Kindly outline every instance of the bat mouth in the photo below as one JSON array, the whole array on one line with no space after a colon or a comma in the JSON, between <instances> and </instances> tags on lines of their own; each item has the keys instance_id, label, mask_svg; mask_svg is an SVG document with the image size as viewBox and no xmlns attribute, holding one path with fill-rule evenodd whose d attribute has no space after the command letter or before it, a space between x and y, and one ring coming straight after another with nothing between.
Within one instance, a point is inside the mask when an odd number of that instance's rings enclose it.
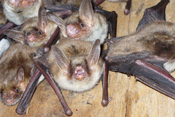
<instances>
[{"instance_id":1,"label":"bat mouth","mask_svg":"<svg viewBox=\"0 0 175 117\"><path fill-rule=\"evenodd\" d=\"M79 80L80 81L85 79L87 75L87 73L82 66L79 66L75 68L73 72L73 75L72 75L74 79Z\"/></svg>"},{"instance_id":2,"label":"bat mouth","mask_svg":"<svg viewBox=\"0 0 175 117\"><path fill-rule=\"evenodd\" d=\"M8 100L4 100L3 103L9 106L10 106L14 105L18 103L19 99L6 99Z\"/></svg>"}]
</instances>

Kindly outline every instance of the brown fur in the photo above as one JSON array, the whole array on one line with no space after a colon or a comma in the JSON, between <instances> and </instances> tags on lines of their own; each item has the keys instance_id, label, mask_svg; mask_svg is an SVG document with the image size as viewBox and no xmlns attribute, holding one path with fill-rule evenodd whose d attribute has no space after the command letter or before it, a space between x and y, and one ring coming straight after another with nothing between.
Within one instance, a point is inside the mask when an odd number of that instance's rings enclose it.
<instances>
[{"instance_id":1,"label":"brown fur","mask_svg":"<svg viewBox=\"0 0 175 117\"><path fill-rule=\"evenodd\" d=\"M30 18L25 21L20 30L8 30L4 32L4 34L13 39L19 42L25 43L25 41L27 41L28 45L29 43L29 46L33 47L37 47L43 45L43 43L48 41L49 40L51 36L54 32L57 27L57 25L51 21L47 19L47 17L42 18L44 19L40 19L37 17L32 17L34 18ZM42 24L42 23L46 25L43 27L40 25L38 24ZM26 40L24 39L26 38Z\"/></svg>"},{"instance_id":2,"label":"brown fur","mask_svg":"<svg viewBox=\"0 0 175 117\"><path fill-rule=\"evenodd\" d=\"M151 54L152 55L156 55L165 58L170 59L174 59L175 57L175 25L171 23L163 21L156 21L158 22L154 22L146 26L141 30L140 31L125 37L123 37L120 39L113 42L113 44L110 44L108 56L117 56L135 53L140 52L147 52Z\"/></svg>"},{"instance_id":3,"label":"brown fur","mask_svg":"<svg viewBox=\"0 0 175 117\"><path fill-rule=\"evenodd\" d=\"M4 11L3 9L5 15L7 19L13 22L18 25L22 24L24 21L25 20L29 18L34 17L38 15L38 11L40 6L42 2L42 0L27 0L29 1L24 0L26 1L20 0L21 1L17 0L13 0L14 3L11 3L10 0L3 0L2 3L3 7Z\"/></svg>"},{"instance_id":4,"label":"brown fur","mask_svg":"<svg viewBox=\"0 0 175 117\"><path fill-rule=\"evenodd\" d=\"M91 66L88 62L87 57L88 56L90 52L92 47L92 43L84 41L75 40L63 39L65 40L60 40L60 41L56 46L65 54L68 59L67 64L65 61L64 63L69 67L60 69L60 68L55 61L54 55L52 51L50 52L49 57L48 59L51 72L52 73L53 73L55 79L60 87L64 89L73 91L78 92L80 92L88 90L95 86L98 82L101 75L103 71L103 62L101 58L98 61L97 65L91 64ZM72 75L74 73L72 73L74 69L77 65L81 65L87 73L87 75L85 79L81 81L75 80ZM66 88L70 86L69 85L74 87L72 88ZM84 86L86 86L86 88L81 88ZM92 67L92 66L94 66L93 70ZM66 59L61 60L62 61ZM90 85L94 84L93 85L93 86ZM93 82L92 84L90 83ZM97 74L99 75L96 75ZM95 83L94 82L95 80ZM61 85L63 86L60 86ZM78 87L80 88L77 88Z\"/></svg>"},{"instance_id":5,"label":"brown fur","mask_svg":"<svg viewBox=\"0 0 175 117\"><path fill-rule=\"evenodd\" d=\"M30 48L29 46L23 45L19 43L13 43L10 48L4 52L2 57L0 60L0 82L1 98L4 100L2 100L6 105L5 101L6 101L8 97L12 97L14 96L10 96L10 92L15 92L16 88L18 89L18 94L15 94L16 96L14 100L16 100L18 101L25 89L22 89L26 87L28 82L31 75L31 72L34 67L34 65L31 59L30 60L30 55L36 53L36 49L34 48ZM17 72L19 68L23 68L24 72L24 80L19 82L17 79ZM23 86L21 87L20 84L25 86Z\"/></svg>"},{"instance_id":6,"label":"brown fur","mask_svg":"<svg viewBox=\"0 0 175 117\"><path fill-rule=\"evenodd\" d=\"M4 25L7 21L7 20L3 12L3 10L4 9L0 8L0 25Z\"/></svg>"},{"instance_id":7,"label":"brown fur","mask_svg":"<svg viewBox=\"0 0 175 117\"><path fill-rule=\"evenodd\" d=\"M83 0L80 6L79 11L74 11L69 17L64 20L65 24L65 30L62 30L64 38L66 36L64 35L65 33L67 37L66 38L77 40L83 40L93 42L95 42L95 40L100 39L100 42L103 43L105 38L107 37L108 27L108 25L105 17L99 13L95 12L92 7L91 1L90 0L88 1Z\"/></svg>"}]
</instances>

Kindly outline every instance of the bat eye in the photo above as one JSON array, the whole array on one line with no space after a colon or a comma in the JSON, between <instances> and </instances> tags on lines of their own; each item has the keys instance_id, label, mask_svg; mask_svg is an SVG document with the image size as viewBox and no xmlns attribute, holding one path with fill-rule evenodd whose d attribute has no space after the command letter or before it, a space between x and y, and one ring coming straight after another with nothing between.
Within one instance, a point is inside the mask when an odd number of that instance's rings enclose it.
<instances>
[{"instance_id":1,"label":"bat eye","mask_svg":"<svg viewBox=\"0 0 175 117\"><path fill-rule=\"evenodd\" d=\"M19 89L17 88L15 89L16 93L19 93Z\"/></svg>"},{"instance_id":2,"label":"bat eye","mask_svg":"<svg viewBox=\"0 0 175 117\"><path fill-rule=\"evenodd\" d=\"M83 29L84 25L83 22L82 24L81 22L80 25Z\"/></svg>"},{"instance_id":3,"label":"bat eye","mask_svg":"<svg viewBox=\"0 0 175 117\"><path fill-rule=\"evenodd\" d=\"M40 31L38 31L38 34L41 35L43 33Z\"/></svg>"},{"instance_id":4,"label":"bat eye","mask_svg":"<svg viewBox=\"0 0 175 117\"><path fill-rule=\"evenodd\" d=\"M32 53L31 56L34 57L36 56L36 53Z\"/></svg>"},{"instance_id":5,"label":"bat eye","mask_svg":"<svg viewBox=\"0 0 175 117\"><path fill-rule=\"evenodd\" d=\"M15 87L13 87L14 90L17 94L19 91L19 89Z\"/></svg>"}]
</instances>

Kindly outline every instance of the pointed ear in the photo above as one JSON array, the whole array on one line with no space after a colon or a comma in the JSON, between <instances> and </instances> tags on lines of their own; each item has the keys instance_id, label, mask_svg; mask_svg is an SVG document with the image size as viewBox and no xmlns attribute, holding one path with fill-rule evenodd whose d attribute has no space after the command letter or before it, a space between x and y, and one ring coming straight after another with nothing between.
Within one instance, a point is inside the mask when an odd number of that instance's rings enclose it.
<instances>
[{"instance_id":1,"label":"pointed ear","mask_svg":"<svg viewBox=\"0 0 175 117\"><path fill-rule=\"evenodd\" d=\"M45 32L45 30L48 24L47 14L45 8L44 9L44 5L43 2L39 9L38 16L38 28L44 32Z\"/></svg>"},{"instance_id":2,"label":"pointed ear","mask_svg":"<svg viewBox=\"0 0 175 117\"><path fill-rule=\"evenodd\" d=\"M21 67L19 67L17 71L16 77L16 81L19 83L23 81L24 81L24 69Z\"/></svg>"},{"instance_id":3,"label":"pointed ear","mask_svg":"<svg viewBox=\"0 0 175 117\"><path fill-rule=\"evenodd\" d=\"M68 59L64 53L57 47L53 45L51 48L52 51L56 62L58 66L60 69L60 70L64 70L67 74L67 72L66 72L70 63L69 59Z\"/></svg>"},{"instance_id":4,"label":"pointed ear","mask_svg":"<svg viewBox=\"0 0 175 117\"><path fill-rule=\"evenodd\" d=\"M24 34L23 32L14 30L5 30L7 31L3 32L3 34L12 39L22 44L24 44L25 43Z\"/></svg>"},{"instance_id":5,"label":"pointed ear","mask_svg":"<svg viewBox=\"0 0 175 117\"><path fill-rule=\"evenodd\" d=\"M95 43L94 43L92 48L88 56L88 59L87 60L89 65L92 70L94 66L98 63L100 55L101 48L100 47L100 40L96 40Z\"/></svg>"},{"instance_id":6,"label":"pointed ear","mask_svg":"<svg viewBox=\"0 0 175 117\"><path fill-rule=\"evenodd\" d=\"M62 31L64 37L67 37L66 30L66 22L60 17L58 17L54 14L50 12L49 14L48 12L48 15L51 21L52 21L59 26L59 27Z\"/></svg>"},{"instance_id":7,"label":"pointed ear","mask_svg":"<svg viewBox=\"0 0 175 117\"><path fill-rule=\"evenodd\" d=\"M94 25L93 14L94 16L94 11L92 5L91 0L82 0L79 10L80 19L83 20L84 23L89 26Z\"/></svg>"}]
</instances>

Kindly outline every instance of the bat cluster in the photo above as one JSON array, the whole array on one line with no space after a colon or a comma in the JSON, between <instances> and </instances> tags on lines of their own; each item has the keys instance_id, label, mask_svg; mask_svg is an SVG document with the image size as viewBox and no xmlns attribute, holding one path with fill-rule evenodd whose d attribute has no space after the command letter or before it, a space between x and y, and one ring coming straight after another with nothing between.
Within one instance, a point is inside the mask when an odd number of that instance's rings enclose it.
<instances>
[{"instance_id":1,"label":"bat cluster","mask_svg":"<svg viewBox=\"0 0 175 117\"><path fill-rule=\"evenodd\" d=\"M103 89L102 105L106 107L109 101L108 96L108 71L119 72L135 76L137 80L162 93L174 99L175 99L175 80L169 73L175 70L175 37L174 32L175 28L175 24L165 21L165 10L166 6L169 2L169 0L162 0L154 6L146 9L143 17L140 21L135 33L121 37L116 37L116 22L117 14L114 12L108 12L97 6L105 0L81 0L83 1L76 0L70 1L64 0L60 1L52 0L1 0L1 13L2 15L0 29L0 77L0 97L2 102L7 105L13 105L19 102L16 112L19 114L25 114L28 105L37 86L45 79L46 79L54 90L60 101L65 111L66 115L72 115L72 112L65 101L60 89L62 89L74 92L82 92L87 91L96 86L102 77ZM108 0L114 2L127 2L124 13L128 15L131 5L131 0ZM104 43L107 43L107 49L103 50ZM107 39L109 32L111 39Z\"/></svg>"}]
</instances>

